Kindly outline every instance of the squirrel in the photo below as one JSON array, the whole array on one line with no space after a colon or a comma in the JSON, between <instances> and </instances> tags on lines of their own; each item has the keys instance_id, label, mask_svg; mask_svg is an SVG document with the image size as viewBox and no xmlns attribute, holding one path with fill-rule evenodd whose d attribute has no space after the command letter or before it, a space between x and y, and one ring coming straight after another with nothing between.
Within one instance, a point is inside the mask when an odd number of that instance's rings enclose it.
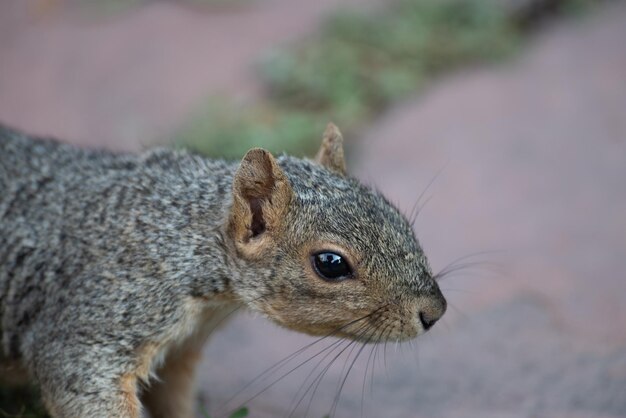
<instances>
[{"instance_id":1,"label":"squirrel","mask_svg":"<svg viewBox=\"0 0 626 418\"><path fill-rule=\"evenodd\" d=\"M445 313L446 303L408 220L379 193L346 174L342 136L337 127L329 123L316 158L309 160L284 155L276 157L261 148L250 149L239 163L208 159L185 151L158 149L135 155L83 149L50 139L34 138L0 125L0 380L29 381L39 385L45 407L53 418L103 417L139 418L145 408L153 418L168 417L191 418L194 411L194 369L209 334L235 307L245 307L286 328L313 335L330 335L366 342L409 340L426 331Z\"/></svg>"}]
</instances>

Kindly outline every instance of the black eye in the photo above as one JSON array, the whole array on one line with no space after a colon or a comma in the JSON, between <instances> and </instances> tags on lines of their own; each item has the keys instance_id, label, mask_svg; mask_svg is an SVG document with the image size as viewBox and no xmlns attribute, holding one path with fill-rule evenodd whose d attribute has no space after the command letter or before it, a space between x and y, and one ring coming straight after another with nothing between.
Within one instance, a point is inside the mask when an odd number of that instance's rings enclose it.
<instances>
[{"instance_id":1,"label":"black eye","mask_svg":"<svg viewBox=\"0 0 626 418\"><path fill-rule=\"evenodd\" d=\"M331 281L337 281L352 277L352 269L345 259L341 255L331 252L321 252L313 255L312 260L315 271L323 279Z\"/></svg>"}]
</instances>

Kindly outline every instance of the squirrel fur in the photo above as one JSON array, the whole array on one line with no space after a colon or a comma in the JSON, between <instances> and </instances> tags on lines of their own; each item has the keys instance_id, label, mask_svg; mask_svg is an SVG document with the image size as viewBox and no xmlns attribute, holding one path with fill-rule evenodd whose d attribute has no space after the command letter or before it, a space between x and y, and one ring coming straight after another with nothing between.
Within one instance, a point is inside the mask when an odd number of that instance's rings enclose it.
<instances>
[{"instance_id":1,"label":"squirrel fur","mask_svg":"<svg viewBox=\"0 0 626 418\"><path fill-rule=\"evenodd\" d=\"M133 155L87 150L45 139L33 138L0 125L0 381L30 381L39 385L46 408L54 418L102 417L137 418L145 407L153 417L193 417L193 370L210 332L234 309L241 306L260 313L283 327L314 335L332 335L370 342L411 339L427 330L444 312L447 304L434 279L426 258L407 219L381 195L346 174L341 133L330 123L314 161L286 156L275 158L263 149L251 149L240 163L211 160L186 152L161 149ZM329 250L346 257L354 271L353 277L333 282L322 279L311 264L312 253Z\"/></svg>"}]
</instances>

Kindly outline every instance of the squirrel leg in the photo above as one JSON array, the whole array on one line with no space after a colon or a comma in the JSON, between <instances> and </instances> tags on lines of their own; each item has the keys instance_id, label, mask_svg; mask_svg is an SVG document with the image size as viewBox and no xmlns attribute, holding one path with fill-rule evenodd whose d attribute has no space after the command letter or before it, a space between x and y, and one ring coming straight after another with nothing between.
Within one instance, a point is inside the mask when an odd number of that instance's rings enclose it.
<instances>
[{"instance_id":1,"label":"squirrel leg","mask_svg":"<svg viewBox=\"0 0 626 418\"><path fill-rule=\"evenodd\" d=\"M157 371L158 380L152 381L150 385L142 395L142 400L152 418L194 418L195 402L195 376L194 369L201 357L200 347L185 347L170 354L163 365Z\"/></svg>"},{"instance_id":2,"label":"squirrel leg","mask_svg":"<svg viewBox=\"0 0 626 418\"><path fill-rule=\"evenodd\" d=\"M46 340L45 334L34 341L36 342L25 351L34 355L25 358L28 367L40 388L44 405L52 418L83 418L90 417L113 418L141 418L141 405L138 395L138 384L141 372L133 358L125 354L123 349L109 345L87 345L72 339Z\"/></svg>"},{"instance_id":3,"label":"squirrel leg","mask_svg":"<svg viewBox=\"0 0 626 418\"><path fill-rule=\"evenodd\" d=\"M151 381L149 385L142 393L142 402L153 418L190 418L195 417L195 369L202 356L202 347L216 329L225 324L226 320L238 309L235 307L207 309L204 313L204 318L196 332L186 340L182 342L168 354L163 365L156 370L157 380Z\"/></svg>"},{"instance_id":4,"label":"squirrel leg","mask_svg":"<svg viewBox=\"0 0 626 418\"><path fill-rule=\"evenodd\" d=\"M41 387L44 404L52 417L57 418L74 418L95 417L118 418L141 418L141 406L137 394L137 377L131 374L123 376L112 386L98 390L81 392L69 387L70 385L59 381L57 386L53 388L43 383Z\"/></svg>"}]
</instances>

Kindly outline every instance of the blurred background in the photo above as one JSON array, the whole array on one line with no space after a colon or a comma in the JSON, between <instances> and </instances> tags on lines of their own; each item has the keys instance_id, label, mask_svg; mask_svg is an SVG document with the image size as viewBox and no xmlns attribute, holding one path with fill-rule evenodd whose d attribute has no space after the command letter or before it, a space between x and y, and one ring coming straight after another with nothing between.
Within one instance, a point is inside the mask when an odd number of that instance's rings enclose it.
<instances>
[{"instance_id":1,"label":"blurred background","mask_svg":"<svg viewBox=\"0 0 626 418\"><path fill-rule=\"evenodd\" d=\"M350 172L383 192L407 214L420 207L415 229L435 271L452 270L440 285L451 305L439 325L412 344L349 348L332 365L325 341L309 347L256 380L257 375L315 339L277 328L263 319L241 314L215 335L207 348L199 375L198 417L222 417L245 404L251 417L322 417L333 412L339 417L573 417L626 417L626 1L568 0L3 0L0 4L0 122L22 130L87 147L136 152L159 144L190 148L213 157L240 158L252 145L297 155L313 155L326 122L333 119L345 133ZM4 389L0 391L0 416L41 417L37 404L26 392Z\"/></svg>"}]
</instances>

